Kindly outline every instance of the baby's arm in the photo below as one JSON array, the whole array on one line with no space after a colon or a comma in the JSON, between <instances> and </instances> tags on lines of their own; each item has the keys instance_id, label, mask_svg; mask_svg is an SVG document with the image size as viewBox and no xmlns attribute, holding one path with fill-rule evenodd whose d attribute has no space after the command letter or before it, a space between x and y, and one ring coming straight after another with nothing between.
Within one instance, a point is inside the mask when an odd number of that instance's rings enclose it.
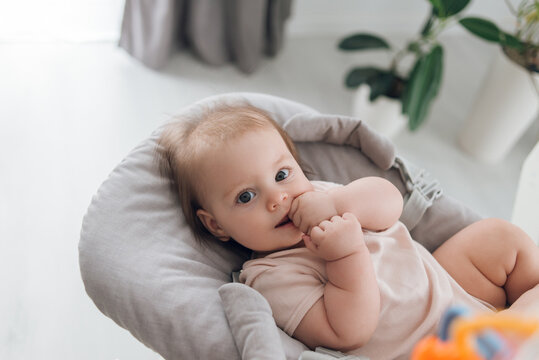
<instances>
[{"instance_id":1,"label":"baby's arm","mask_svg":"<svg viewBox=\"0 0 539 360\"><path fill-rule=\"evenodd\" d=\"M335 216L329 221L324 221L312 229L311 236L303 236L307 248L326 260L326 269L328 280L325 286L324 295L305 315L294 333L295 337L311 348L322 346L347 351L364 345L369 339L377 326L380 304L379 291L370 255L364 241L361 226L354 214L346 213L342 216Z\"/></svg>"},{"instance_id":2,"label":"baby's arm","mask_svg":"<svg viewBox=\"0 0 539 360\"><path fill-rule=\"evenodd\" d=\"M293 201L290 211L289 216L294 223L302 232L309 234L312 228L324 220L330 219L333 215L341 215L346 212L354 214L360 222L363 228L376 231L386 229L393 225L399 218L402 212L403 204L403 198L399 191L391 182L379 177L366 177L354 181L344 186L333 188L326 192L319 192L315 191L302 194Z\"/></svg>"}]
</instances>

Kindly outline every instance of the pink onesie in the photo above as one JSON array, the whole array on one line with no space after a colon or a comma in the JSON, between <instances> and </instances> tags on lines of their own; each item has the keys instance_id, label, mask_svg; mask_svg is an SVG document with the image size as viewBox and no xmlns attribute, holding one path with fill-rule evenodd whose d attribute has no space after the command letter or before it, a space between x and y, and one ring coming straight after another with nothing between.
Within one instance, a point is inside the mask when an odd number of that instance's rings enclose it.
<instances>
[{"instance_id":1,"label":"pink onesie","mask_svg":"<svg viewBox=\"0 0 539 360\"><path fill-rule=\"evenodd\" d=\"M362 347L348 353L366 356L373 360L384 359L408 359L412 348L421 338L436 331L441 315L450 305L457 304L464 305L474 312L493 310L493 307L465 292L424 247L413 240L405 226L398 222L387 230L379 232L364 231L365 242L371 255L380 291L381 303L378 326L368 343ZM251 260L246 262L240 275L240 281L252 287L261 293L269 303L278 326L291 336L307 312L323 294L327 279L324 261L304 247L275 252L265 257Z\"/></svg>"}]
</instances>

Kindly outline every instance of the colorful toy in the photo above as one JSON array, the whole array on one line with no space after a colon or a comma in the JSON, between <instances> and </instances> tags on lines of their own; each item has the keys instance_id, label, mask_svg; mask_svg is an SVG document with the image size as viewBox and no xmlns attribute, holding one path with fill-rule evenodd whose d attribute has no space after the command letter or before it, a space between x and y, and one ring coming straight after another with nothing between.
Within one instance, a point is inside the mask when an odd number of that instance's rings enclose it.
<instances>
[{"instance_id":1,"label":"colorful toy","mask_svg":"<svg viewBox=\"0 0 539 360\"><path fill-rule=\"evenodd\" d=\"M444 314L439 329L438 336L429 336L421 340L414 349L411 360L491 360L520 359L538 359L539 349L539 343L537 339L533 340L532 335L539 334L539 319L527 319L506 313L469 315L467 309L460 307L452 307ZM526 352L530 354L530 346L536 355L524 355L522 349L528 341Z\"/></svg>"}]
</instances>

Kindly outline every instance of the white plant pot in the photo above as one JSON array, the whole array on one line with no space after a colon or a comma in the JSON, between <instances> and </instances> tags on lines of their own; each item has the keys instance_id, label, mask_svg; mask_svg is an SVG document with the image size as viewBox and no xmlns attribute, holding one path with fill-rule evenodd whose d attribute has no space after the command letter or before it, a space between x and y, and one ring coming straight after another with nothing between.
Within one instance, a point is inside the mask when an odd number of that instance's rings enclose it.
<instances>
[{"instance_id":1,"label":"white plant pot","mask_svg":"<svg viewBox=\"0 0 539 360\"><path fill-rule=\"evenodd\" d=\"M366 123L371 128L377 132L390 138L394 137L403 130L407 123L407 117L402 114L402 109L401 102L397 100L388 98L384 96L380 96L373 102L369 101L370 91L369 85L360 85L356 92L353 103L353 115Z\"/></svg>"},{"instance_id":2,"label":"white plant pot","mask_svg":"<svg viewBox=\"0 0 539 360\"><path fill-rule=\"evenodd\" d=\"M539 97L532 81L539 87L539 74L532 75L506 57L504 53L500 50L497 55L480 89L481 89L468 118L460 135L459 142L463 149L477 159L486 163L495 163L503 159L535 119L538 113Z\"/></svg>"}]
</instances>

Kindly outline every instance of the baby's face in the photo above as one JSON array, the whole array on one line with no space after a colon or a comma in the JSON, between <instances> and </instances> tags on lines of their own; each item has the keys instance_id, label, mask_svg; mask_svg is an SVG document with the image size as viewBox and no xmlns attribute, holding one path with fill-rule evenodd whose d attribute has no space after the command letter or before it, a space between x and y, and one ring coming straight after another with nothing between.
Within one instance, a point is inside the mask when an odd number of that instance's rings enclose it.
<instances>
[{"instance_id":1,"label":"baby's face","mask_svg":"<svg viewBox=\"0 0 539 360\"><path fill-rule=\"evenodd\" d=\"M246 247L256 251L272 251L292 247L301 241L301 233L288 218L292 200L307 191L312 191L313 187L288 149L284 141L275 129L262 129L249 132L230 143L209 152L205 159L202 169L203 210L199 210L198 215L209 231L223 240L232 238Z\"/></svg>"}]
</instances>

